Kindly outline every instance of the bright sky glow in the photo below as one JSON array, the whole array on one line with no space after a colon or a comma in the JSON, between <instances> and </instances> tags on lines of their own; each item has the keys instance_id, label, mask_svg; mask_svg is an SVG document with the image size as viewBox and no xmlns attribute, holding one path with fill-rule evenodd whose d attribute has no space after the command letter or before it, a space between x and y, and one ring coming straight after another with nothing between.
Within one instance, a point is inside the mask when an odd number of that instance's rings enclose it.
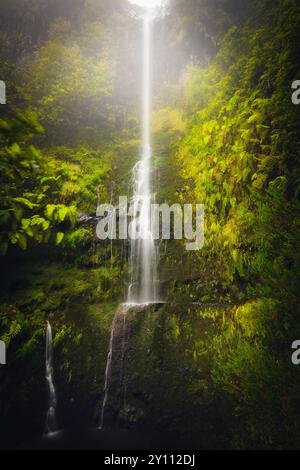
<instances>
[{"instance_id":1,"label":"bright sky glow","mask_svg":"<svg viewBox=\"0 0 300 470\"><path fill-rule=\"evenodd\" d=\"M130 3L146 9L153 9L163 5L164 1L165 0L129 0Z\"/></svg>"}]
</instances>

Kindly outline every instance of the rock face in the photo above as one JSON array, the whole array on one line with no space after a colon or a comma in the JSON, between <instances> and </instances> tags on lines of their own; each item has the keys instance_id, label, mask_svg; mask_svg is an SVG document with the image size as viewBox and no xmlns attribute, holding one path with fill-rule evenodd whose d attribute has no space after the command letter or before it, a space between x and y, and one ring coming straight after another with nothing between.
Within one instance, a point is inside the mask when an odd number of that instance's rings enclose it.
<instances>
[{"instance_id":1,"label":"rock face","mask_svg":"<svg viewBox=\"0 0 300 470\"><path fill-rule=\"evenodd\" d=\"M134 340L132 341L139 317L144 315L150 308L146 306L135 306L122 304L117 310L112 323L107 358L105 378L104 383L103 398L100 422L101 427L112 427L117 426L134 427L140 420L144 414L143 410L136 408L127 402L127 385L129 378L127 375L128 359L131 355L130 351L134 351L135 347ZM160 303L151 307L151 311L157 311L160 307Z\"/></svg>"},{"instance_id":2,"label":"rock face","mask_svg":"<svg viewBox=\"0 0 300 470\"><path fill-rule=\"evenodd\" d=\"M109 432L111 428L121 428L142 435L163 435L171 438L170 450L175 440L185 440L184 449L193 441L198 448L216 448L227 447L222 438L226 435L226 403L216 395L212 377L212 364L215 353L214 338L219 335L225 307L185 304L161 304L142 306L90 305L73 303L63 318L53 316L54 362L54 374L58 401L57 416L59 428L68 429L97 427L102 413L104 431ZM32 381L24 380L25 393L15 415L9 409L5 416L12 424L11 437L16 440L15 431L17 426L36 437L42 434L47 406L47 393L44 377L44 318L38 326L43 334L30 355L21 365L27 372L35 366L36 374ZM7 403L8 393L17 388L13 379L19 376L19 372L10 376L10 382L4 377L5 388L2 392L3 404ZM6 365L0 373L10 372ZM111 348L110 364L108 368L108 353ZM107 375L107 385L104 390L105 375ZM20 443L25 434L21 432ZM103 404L106 395L104 411Z\"/></svg>"},{"instance_id":3,"label":"rock face","mask_svg":"<svg viewBox=\"0 0 300 470\"><path fill-rule=\"evenodd\" d=\"M104 384L103 400L100 421L101 428L114 425L118 419L118 416L125 406L126 400L126 386L125 382L126 362L131 325L128 315L129 307L122 305L117 311L114 318L111 329Z\"/></svg>"},{"instance_id":4,"label":"rock face","mask_svg":"<svg viewBox=\"0 0 300 470\"><path fill-rule=\"evenodd\" d=\"M82 212L78 212L78 216L79 224L83 226L92 226L96 227L97 224L100 219L97 217L95 213L87 214Z\"/></svg>"},{"instance_id":5,"label":"rock face","mask_svg":"<svg viewBox=\"0 0 300 470\"><path fill-rule=\"evenodd\" d=\"M203 448L210 446L217 448L223 446L224 424L223 420L226 415L223 405L217 402L211 378L211 365L214 353L211 343L212 336L218 334L218 324L220 320L217 306L208 306L169 304L132 307L121 306L116 313L113 324L111 367L109 375L109 383L104 415L104 427L121 427L145 433L164 433L179 441L184 440L186 445L192 443Z\"/></svg>"}]
</instances>

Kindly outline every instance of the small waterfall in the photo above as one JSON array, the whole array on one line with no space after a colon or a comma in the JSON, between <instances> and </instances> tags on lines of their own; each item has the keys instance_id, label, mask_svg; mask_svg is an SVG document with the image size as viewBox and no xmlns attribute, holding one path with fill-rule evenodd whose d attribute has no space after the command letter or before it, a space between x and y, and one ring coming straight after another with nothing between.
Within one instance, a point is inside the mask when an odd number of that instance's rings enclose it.
<instances>
[{"instance_id":1,"label":"small waterfall","mask_svg":"<svg viewBox=\"0 0 300 470\"><path fill-rule=\"evenodd\" d=\"M110 241L110 261L111 267L113 264L113 239L112 234L111 232ZM111 185L110 194L110 203L111 207L113 205L114 191L115 182L113 181ZM115 215L115 212L114 213Z\"/></svg>"},{"instance_id":2,"label":"small waterfall","mask_svg":"<svg viewBox=\"0 0 300 470\"><path fill-rule=\"evenodd\" d=\"M108 403L116 396L112 396L112 383L116 381L116 387L113 388L117 393L118 408L121 408L125 399L125 387L124 383L125 379L125 367L126 345L126 322L128 310L127 306L122 305L117 311L114 318L110 334L109 347L107 358L105 374L104 391L100 420L99 429L103 429L105 423L105 419L108 407ZM113 367L116 363L116 368Z\"/></svg>"},{"instance_id":3,"label":"small waterfall","mask_svg":"<svg viewBox=\"0 0 300 470\"><path fill-rule=\"evenodd\" d=\"M103 430L104 420L104 416L108 399L109 390L110 386L111 376L112 363L113 349L114 336L115 326L117 316L115 316L113 322L110 334L109 347L108 355L107 358L105 374L104 391L104 396L103 400L100 420L100 424L99 428Z\"/></svg>"},{"instance_id":4,"label":"small waterfall","mask_svg":"<svg viewBox=\"0 0 300 470\"><path fill-rule=\"evenodd\" d=\"M49 397L49 402L46 420L46 433L51 434L57 430L56 421L56 404L57 406L56 393L53 378L53 370L52 361L53 357L52 350L52 342L53 344L52 335L52 329L49 321L47 321L46 340L46 382L48 387Z\"/></svg>"}]
</instances>

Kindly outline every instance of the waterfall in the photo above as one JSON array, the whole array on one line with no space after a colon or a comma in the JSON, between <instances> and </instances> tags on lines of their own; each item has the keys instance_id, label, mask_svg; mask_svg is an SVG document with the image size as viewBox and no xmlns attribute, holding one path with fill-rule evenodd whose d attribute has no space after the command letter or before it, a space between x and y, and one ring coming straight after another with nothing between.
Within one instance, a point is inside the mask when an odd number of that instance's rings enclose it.
<instances>
[{"instance_id":1,"label":"waterfall","mask_svg":"<svg viewBox=\"0 0 300 470\"><path fill-rule=\"evenodd\" d=\"M104 391L99 428L102 429L105 423L107 410L114 411L113 392L118 393L118 412L124 406L126 398L125 369L125 360L127 343L126 324L127 315L130 304L139 304L154 303L158 301L157 283L157 264L156 249L151 224L151 204L155 201L152 192L152 172L151 163L152 159L151 136L151 35L154 10L162 4L162 0L153 0L147 3L143 0L129 0L132 4L139 5L143 10L142 20L143 24L143 114L142 151L141 160L133 167L132 178L133 195L130 206L130 214L133 218L132 225L132 232L139 235L136 239L131 236L130 255L131 281L128 289L127 300L128 304L121 306L116 312L111 329L105 374ZM115 370L114 364L117 364L117 370ZM119 374L113 374L119 370Z\"/></svg>"},{"instance_id":2,"label":"waterfall","mask_svg":"<svg viewBox=\"0 0 300 470\"><path fill-rule=\"evenodd\" d=\"M104 395L101 412L99 429L103 429L105 423L105 419L109 401L113 398L112 395L112 383L116 381L116 387L114 387L118 393L119 408L123 405L125 397L124 376L126 348L126 322L128 310L128 306L122 305L117 311L114 317L110 334L109 347L107 358L105 374L104 389L103 391ZM117 371L113 369L114 362L118 367ZM115 371L117 374L113 375Z\"/></svg>"},{"instance_id":3,"label":"waterfall","mask_svg":"<svg viewBox=\"0 0 300 470\"><path fill-rule=\"evenodd\" d=\"M46 382L48 387L49 397L49 402L46 420L46 433L50 434L56 431L57 427L56 426L56 404L57 406L56 393L53 378L53 370L52 361L53 357L52 350L52 329L49 321L47 321L46 340Z\"/></svg>"},{"instance_id":4,"label":"waterfall","mask_svg":"<svg viewBox=\"0 0 300 470\"><path fill-rule=\"evenodd\" d=\"M135 233L139 233L138 239L131 239L130 256L131 280L128 292L128 303L148 303L157 301L157 268L156 249L153 237L151 225L151 205L153 201L153 197L151 193L151 162L152 158L151 137L151 35L153 16L151 9L146 9L143 18L143 131L142 158L136 165L133 170L133 196L131 202L131 214L133 217L132 226Z\"/></svg>"},{"instance_id":5,"label":"waterfall","mask_svg":"<svg viewBox=\"0 0 300 470\"><path fill-rule=\"evenodd\" d=\"M111 232L110 241L110 264L112 268L113 262L113 239L112 234ZM110 203L111 207L113 205L114 191L115 182L113 181L111 185L110 194ZM113 226L112 229L113 231Z\"/></svg>"},{"instance_id":6,"label":"waterfall","mask_svg":"<svg viewBox=\"0 0 300 470\"><path fill-rule=\"evenodd\" d=\"M112 362L113 352L114 334L117 315L115 315L111 329L110 336L109 345L109 349L107 357L106 368L105 373L104 392L104 396L103 400L100 420L100 424L99 428L103 430L104 420L104 416L108 399L108 395L110 386L111 378Z\"/></svg>"}]
</instances>

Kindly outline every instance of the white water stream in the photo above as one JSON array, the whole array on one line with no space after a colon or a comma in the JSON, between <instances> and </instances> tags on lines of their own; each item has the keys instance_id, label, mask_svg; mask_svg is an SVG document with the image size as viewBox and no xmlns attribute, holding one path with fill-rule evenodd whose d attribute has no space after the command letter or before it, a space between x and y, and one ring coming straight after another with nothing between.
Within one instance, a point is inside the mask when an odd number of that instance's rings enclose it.
<instances>
[{"instance_id":1,"label":"white water stream","mask_svg":"<svg viewBox=\"0 0 300 470\"><path fill-rule=\"evenodd\" d=\"M153 202L151 174L152 176L151 119L151 73L152 69L151 50L152 39L151 34L154 15L152 7L157 6L158 2L148 2L149 8L146 8L146 2L139 2L134 1L145 8L142 18L143 24L143 127L142 158L136 165L133 170L133 195L131 203L131 213L134 217L132 225L135 233L139 233L138 239L131 239L130 263L131 271L131 280L128 292L128 303L140 304L156 302L158 299L157 284L157 263L156 248L151 229L151 205Z\"/></svg>"},{"instance_id":2,"label":"white water stream","mask_svg":"<svg viewBox=\"0 0 300 470\"><path fill-rule=\"evenodd\" d=\"M164 0L128 0L133 4L142 8L143 36L143 113L142 152L141 159L135 166L133 170L133 195L130 210L133 217L133 233L139 233L139 237L135 239L131 238L130 256L131 280L128 290L127 304L122 305L116 313L111 329L105 375L104 392L99 426L101 430L105 423L105 416L110 396L110 390L112 381L113 357L116 352L117 345L121 345L119 386L124 388L124 403L126 396L126 387L124 380L125 347L126 339L126 318L128 310L131 304L141 304L156 303L158 299L157 263L156 248L151 228L151 205L154 201L152 191L152 179L151 116L151 80L152 62L151 58L152 30L153 19L158 8L163 5Z\"/></svg>"},{"instance_id":3,"label":"white water stream","mask_svg":"<svg viewBox=\"0 0 300 470\"><path fill-rule=\"evenodd\" d=\"M54 433L57 429L56 424L56 407L57 403L56 396L56 392L53 379L52 348L53 339L52 338L52 329L49 321L47 321L46 340L46 380L48 388L49 396L49 402L46 420L46 433L50 434Z\"/></svg>"}]
</instances>

